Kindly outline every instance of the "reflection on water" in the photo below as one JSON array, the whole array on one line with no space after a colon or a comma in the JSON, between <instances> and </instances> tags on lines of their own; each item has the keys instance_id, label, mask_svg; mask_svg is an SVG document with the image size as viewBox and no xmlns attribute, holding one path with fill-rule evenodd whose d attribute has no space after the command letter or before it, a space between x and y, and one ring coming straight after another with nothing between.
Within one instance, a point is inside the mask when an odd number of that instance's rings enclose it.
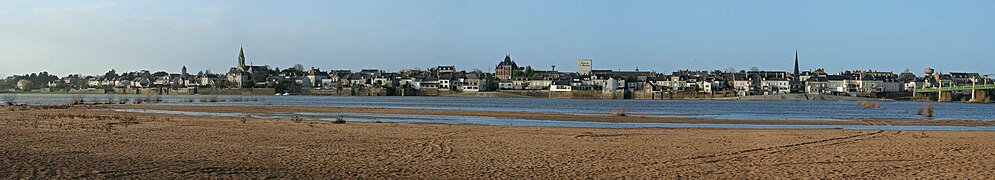
<instances>
[{"instance_id":1,"label":"reflection on water","mask_svg":"<svg viewBox=\"0 0 995 180\"><path fill-rule=\"evenodd\" d=\"M441 97L375 97L357 96L209 96L224 99L245 99L253 97L259 101L229 102L197 102L205 96L191 95L162 95L166 105L241 106L265 106L270 105L283 106L332 107L428 109L445 110L461 110L576 114L580 115L589 114L593 115L610 113L617 108L624 109L627 114L661 117L704 118L747 120L829 120L851 118L923 118L915 114L916 109L923 107L923 102L893 101L883 101L879 103L883 108L869 109L858 106L856 101L764 101L732 100L728 101L716 100L590 100L568 99L511 98ZM995 104L935 103L934 120L995 120ZM19 102L37 104L65 104L71 101L74 95L56 94L28 94L19 96ZM87 102L93 99L105 99L106 96L135 98L144 95L84 95ZM196 102L184 102L191 99Z\"/></svg>"},{"instance_id":2,"label":"reflection on water","mask_svg":"<svg viewBox=\"0 0 995 180\"><path fill-rule=\"evenodd\" d=\"M181 115L207 116L214 117L246 117L280 119L288 119L292 116L304 116L309 119L333 121L337 118L342 118L350 122L375 122L398 123L425 123L448 124L465 124L509 126L567 127L596 128L731 128L754 129L830 129L834 128L860 130L980 130L995 131L995 127L991 126L974 127L958 126L886 126L864 125L788 125L766 124L704 124L682 123L644 123L622 122L599 122L544 120L536 120L509 118L502 118L475 116L418 115L402 114L339 113L305 112L260 114L242 113L220 113L177 111L133 109L112 109L112 111L125 112L151 113Z\"/></svg>"}]
</instances>

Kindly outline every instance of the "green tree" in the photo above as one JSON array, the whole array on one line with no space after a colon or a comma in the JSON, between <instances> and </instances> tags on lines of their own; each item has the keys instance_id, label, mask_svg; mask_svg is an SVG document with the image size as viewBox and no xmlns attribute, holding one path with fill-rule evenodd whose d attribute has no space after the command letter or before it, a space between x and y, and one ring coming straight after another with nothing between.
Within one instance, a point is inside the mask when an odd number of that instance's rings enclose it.
<instances>
[{"instance_id":1,"label":"green tree","mask_svg":"<svg viewBox=\"0 0 995 180\"><path fill-rule=\"evenodd\" d=\"M104 79L115 79L120 76L116 73L116 70L112 69L110 71L106 72L104 76L103 75Z\"/></svg>"},{"instance_id":2,"label":"green tree","mask_svg":"<svg viewBox=\"0 0 995 180\"><path fill-rule=\"evenodd\" d=\"M278 93L287 92L293 93L297 93L299 92L301 88L299 84L298 85L295 81L289 80L280 80L274 87L276 92Z\"/></svg>"},{"instance_id":3,"label":"green tree","mask_svg":"<svg viewBox=\"0 0 995 180\"><path fill-rule=\"evenodd\" d=\"M134 80L136 78L134 74L135 73L123 73L120 77L126 80Z\"/></svg>"},{"instance_id":4,"label":"green tree","mask_svg":"<svg viewBox=\"0 0 995 180\"><path fill-rule=\"evenodd\" d=\"M525 70L522 75L524 77L531 77L534 71L531 67L532 66L527 66Z\"/></svg>"},{"instance_id":5,"label":"green tree","mask_svg":"<svg viewBox=\"0 0 995 180\"><path fill-rule=\"evenodd\" d=\"M138 72L133 72L135 73L135 77L139 77L144 78L151 79L153 78L152 74L148 71L147 70L143 70Z\"/></svg>"},{"instance_id":6,"label":"green tree","mask_svg":"<svg viewBox=\"0 0 995 180\"><path fill-rule=\"evenodd\" d=\"M155 77L160 77L169 76L169 74L168 73L163 71L158 71L160 72L156 72L152 75Z\"/></svg>"}]
</instances>

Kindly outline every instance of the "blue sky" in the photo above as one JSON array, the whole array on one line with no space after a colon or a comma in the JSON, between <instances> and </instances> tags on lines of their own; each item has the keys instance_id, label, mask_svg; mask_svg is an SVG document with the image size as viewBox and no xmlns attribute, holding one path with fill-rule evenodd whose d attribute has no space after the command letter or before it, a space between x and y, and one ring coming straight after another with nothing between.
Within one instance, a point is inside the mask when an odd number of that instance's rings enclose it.
<instances>
[{"instance_id":1,"label":"blue sky","mask_svg":"<svg viewBox=\"0 0 995 180\"><path fill-rule=\"evenodd\" d=\"M466 1L450 0L428 1L204 1L198 0L152 1L0 1L0 74L21 74L43 70L62 75L69 73L100 74L112 68L128 71L143 69L176 72L185 64L192 72L209 69L215 72L223 72L235 64L239 45L244 46L248 62L285 68L297 63L326 69L380 68L390 70L431 67L437 65L455 65L460 69L479 69L492 72L495 64L509 51L519 64L547 70L554 63L558 70L575 71L578 58L593 58L595 69L672 71L680 69L748 69L754 66L770 70L791 70L794 49L800 52L802 69L825 68L831 72L856 69L873 69L900 72L908 68L919 74L927 66L943 71L995 72L995 1L797 1L576 1L554 0L532 1Z\"/></svg>"}]
</instances>

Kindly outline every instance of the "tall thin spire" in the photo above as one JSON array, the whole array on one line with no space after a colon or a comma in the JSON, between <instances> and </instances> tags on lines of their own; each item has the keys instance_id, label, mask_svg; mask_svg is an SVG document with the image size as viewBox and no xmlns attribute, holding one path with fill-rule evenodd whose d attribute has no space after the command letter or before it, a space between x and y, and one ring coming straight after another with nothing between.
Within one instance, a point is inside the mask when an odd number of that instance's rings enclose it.
<instances>
[{"instance_id":1,"label":"tall thin spire","mask_svg":"<svg viewBox=\"0 0 995 180\"><path fill-rule=\"evenodd\" d=\"M794 67L794 71L793 76L790 82L791 82L791 92L795 93L796 92L802 92L804 88L800 81L799 63L798 52L796 48L795 52Z\"/></svg>"},{"instance_id":2,"label":"tall thin spire","mask_svg":"<svg viewBox=\"0 0 995 180\"><path fill-rule=\"evenodd\" d=\"M799 64L798 53L796 49L795 51L794 68L794 75L796 79L799 75L800 76L799 68Z\"/></svg>"},{"instance_id":3,"label":"tall thin spire","mask_svg":"<svg viewBox=\"0 0 995 180\"><path fill-rule=\"evenodd\" d=\"M238 63L237 65L240 70L244 70L245 68L245 60L243 48L240 46L239 54L238 59Z\"/></svg>"}]
</instances>

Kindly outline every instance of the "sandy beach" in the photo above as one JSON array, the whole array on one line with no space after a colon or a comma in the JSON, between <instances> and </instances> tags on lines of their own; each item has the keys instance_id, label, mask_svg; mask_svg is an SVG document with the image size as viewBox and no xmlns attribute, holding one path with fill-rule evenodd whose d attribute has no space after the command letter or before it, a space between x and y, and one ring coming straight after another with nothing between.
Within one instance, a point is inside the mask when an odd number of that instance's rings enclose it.
<instances>
[{"instance_id":1,"label":"sandy beach","mask_svg":"<svg viewBox=\"0 0 995 180\"><path fill-rule=\"evenodd\" d=\"M611 129L422 124L364 123L347 122L341 125L326 121L293 121L273 119L231 118L115 112L97 109L115 108L192 110L218 112L240 112L239 107L147 106L97 106L44 109L3 108L0 112L0 179L70 179L171 178L189 179L220 178L288 178L439 179L478 179L515 178L554 179L577 178L688 178L696 179L745 178L874 178L901 179L917 178L989 178L995 175L995 131L906 131L807 129ZM332 111L336 112L425 113L465 113L469 115L515 116L550 119L599 120L604 118L579 119L571 115L517 113L508 115L484 114L493 112L325 108L265 107L252 110L260 112L284 112L290 110L305 112ZM655 122L666 120L661 118L619 117L608 121Z\"/></svg>"}]
</instances>

